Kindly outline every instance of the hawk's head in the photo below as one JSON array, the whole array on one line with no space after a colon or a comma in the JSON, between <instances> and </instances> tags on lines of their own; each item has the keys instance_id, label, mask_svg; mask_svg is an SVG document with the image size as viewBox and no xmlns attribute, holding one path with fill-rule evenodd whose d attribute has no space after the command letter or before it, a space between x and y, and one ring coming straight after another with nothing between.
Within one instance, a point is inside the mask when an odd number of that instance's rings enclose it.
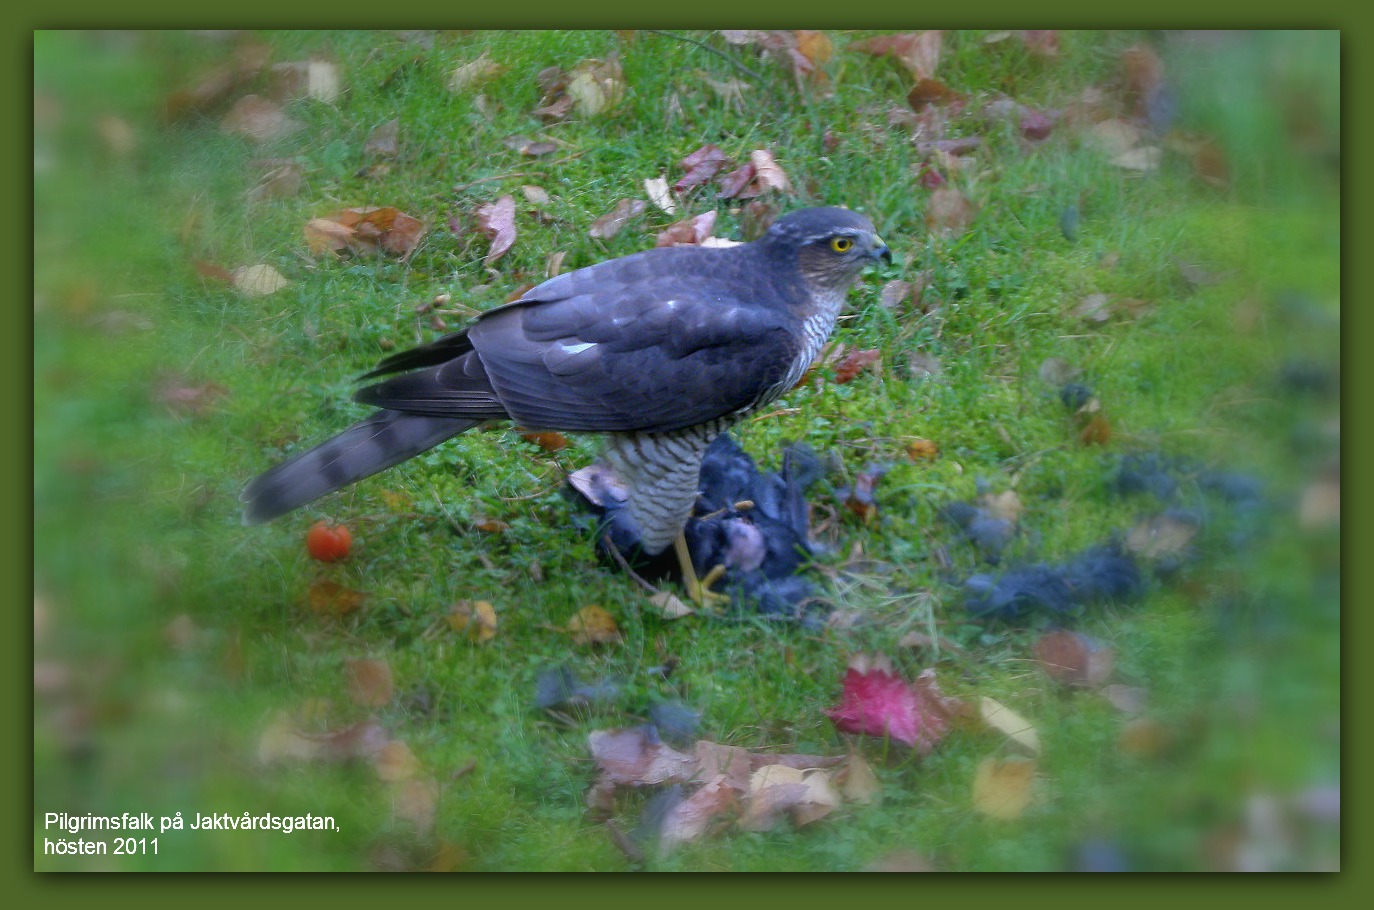
<instances>
[{"instance_id":1,"label":"hawk's head","mask_svg":"<svg viewBox=\"0 0 1374 910\"><path fill-rule=\"evenodd\" d=\"M891 253L868 218L847 209L835 207L800 209L779 218L769 229L762 241L772 255L785 257L796 264L806 282L816 291L845 291L865 266L879 259L891 263Z\"/></svg>"}]
</instances>

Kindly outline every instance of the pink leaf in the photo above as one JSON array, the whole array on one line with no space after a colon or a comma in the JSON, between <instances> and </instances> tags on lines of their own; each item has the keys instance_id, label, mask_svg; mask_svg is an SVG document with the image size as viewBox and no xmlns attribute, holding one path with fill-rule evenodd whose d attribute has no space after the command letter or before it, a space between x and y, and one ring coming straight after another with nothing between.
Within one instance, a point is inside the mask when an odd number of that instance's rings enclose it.
<instances>
[{"instance_id":1,"label":"pink leaf","mask_svg":"<svg viewBox=\"0 0 1374 910\"><path fill-rule=\"evenodd\" d=\"M491 240L491 246L484 260L485 265L490 266L510 249L516 239L515 216L515 206L513 196L508 194L503 196L493 203L479 206L476 213L479 230Z\"/></svg>"},{"instance_id":2,"label":"pink leaf","mask_svg":"<svg viewBox=\"0 0 1374 910\"><path fill-rule=\"evenodd\" d=\"M845 732L887 737L913 747L922 755L929 753L948 731L947 711L933 685L913 687L894 672L876 668L865 670L851 667L847 672L839 705L827 713L839 729Z\"/></svg>"}]
</instances>

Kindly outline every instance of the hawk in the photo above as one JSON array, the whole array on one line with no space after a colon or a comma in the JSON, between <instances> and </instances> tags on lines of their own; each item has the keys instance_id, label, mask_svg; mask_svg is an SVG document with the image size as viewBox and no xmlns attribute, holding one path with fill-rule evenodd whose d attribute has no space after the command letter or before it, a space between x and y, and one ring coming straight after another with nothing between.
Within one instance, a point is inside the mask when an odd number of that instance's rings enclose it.
<instances>
[{"instance_id":1,"label":"hawk","mask_svg":"<svg viewBox=\"0 0 1374 910\"><path fill-rule=\"evenodd\" d=\"M720 249L690 246L653 249L596 264L548 279L515 301L485 312L465 329L387 358L361 379L384 378L359 390L353 398L380 410L332 438L274 467L251 482L243 493L245 524L264 522L417 455L485 421L508 420L522 428L605 434L605 458L630 493L626 506L647 555L657 554L675 542L691 597L704 599L680 535L696 500L701 459L709 443L733 422L779 397L799 381L830 334L850 287L866 264L892 257L867 217L843 208L821 207L796 210L776 220L759 240Z\"/></svg>"}]
</instances>

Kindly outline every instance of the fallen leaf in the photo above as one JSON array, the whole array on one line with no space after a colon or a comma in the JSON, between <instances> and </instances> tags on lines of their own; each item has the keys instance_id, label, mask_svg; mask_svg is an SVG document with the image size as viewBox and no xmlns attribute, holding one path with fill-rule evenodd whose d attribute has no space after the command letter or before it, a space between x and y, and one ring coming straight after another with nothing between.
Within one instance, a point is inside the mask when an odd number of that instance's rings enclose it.
<instances>
[{"instance_id":1,"label":"fallen leaf","mask_svg":"<svg viewBox=\"0 0 1374 910\"><path fill-rule=\"evenodd\" d=\"M1043 58L1053 58L1058 56L1060 46L1059 31L1051 29L1047 30L1042 29L1038 30L1020 30L1015 33L1029 52Z\"/></svg>"},{"instance_id":2,"label":"fallen leaf","mask_svg":"<svg viewBox=\"0 0 1374 910\"><path fill-rule=\"evenodd\" d=\"M781 193L791 192L791 184L786 174L769 151L760 149L750 152L750 160L755 172L754 185L758 188L759 194L774 191Z\"/></svg>"},{"instance_id":3,"label":"fallen leaf","mask_svg":"<svg viewBox=\"0 0 1374 910\"><path fill-rule=\"evenodd\" d=\"M370 760L382 750L392 739L375 719L367 719L343 728L323 733L310 733L299 730L299 719L286 710L278 713L259 739L258 758L265 763L284 761L314 761L343 762L355 760Z\"/></svg>"},{"instance_id":4,"label":"fallen leaf","mask_svg":"<svg viewBox=\"0 0 1374 910\"><path fill-rule=\"evenodd\" d=\"M1128 551L1152 560L1178 555L1184 552L1199 530L1198 522L1190 516L1172 513L1162 513L1144 517L1133 526L1127 534L1125 544Z\"/></svg>"},{"instance_id":5,"label":"fallen leaf","mask_svg":"<svg viewBox=\"0 0 1374 910\"><path fill-rule=\"evenodd\" d=\"M1136 147L1142 136L1140 129L1132 124L1120 119L1109 119L1095 123L1091 128L1089 134L1090 141L1109 156L1121 155Z\"/></svg>"},{"instance_id":6,"label":"fallen leaf","mask_svg":"<svg viewBox=\"0 0 1374 910\"><path fill-rule=\"evenodd\" d=\"M852 666L847 670L839 706L826 712L840 731L866 735L885 736L914 748L922 755L927 754L943 739L948 729L947 707L939 697L933 674L919 687L914 687L893 672L878 667L866 669Z\"/></svg>"},{"instance_id":7,"label":"fallen leaf","mask_svg":"<svg viewBox=\"0 0 1374 910\"><path fill-rule=\"evenodd\" d=\"M760 195L753 187L756 175L756 171L752 163L748 163L719 179L717 198L721 199L750 198Z\"/></svg>"},{"instance_id":8,"label":"fallen leaf","mask_svg":"<svg viewBox=\"0 0 1374 910\"><path fill-rule=\"evenodd\" d=\"M935 74L940 60L942 44L942 30L928 30L920 32L876 37L849 44L847 49L859 51L877 56L891 56L907 68L915 80L929 79Z\"/></svg>"},{"instance_id":9,"label":"fallen leaf","mask_svg":"<svg viewBox=\"0 0 1374 910\"><path fill-rule=\"evenodd\" d=\"M344 665L347 691L354 703L366 707L383 707L391 702L394 691L392 673L388 663L382 660L359 658L345 658Z\"/></svg>"},{"instance_id":10,"label":"fallen leaf","mask_svg":"<svg viewBox=\"0 0 1374 910\"><path fill-rule=\"evenodd\" d=\"M649 600L660 612L663 618L671 620L693 615L695 611L671 592L661 591L650 596Z\"/></svg>"},{"instance_id":11,"label":"fallen leaf","mask_svg":"<svg viewBox=\"0 0 1374 910\"><path fill-rule=\"evenodd\" d=\"M582 61L570 72L566 90L567 96L573 99L573 104L583 116L595 116L613 109L624 96L626 88L618 55L612 54L606 60L590 59Z\"/></svg>"},{"instance_id":12,"label":"fallen leaf","mask_svg":"<svg viewBox=\"0 0 1374 910\"><path fill-rule=\"evenodd\" d=\"M1125 723L1117 739L1117 749L1123 754L1144 759L1156 758L1161 756L1174 745L1174 733L1159 720L1146 717L1137 717Z\"/></svg>"},{"instance_id":13,"label":"fallen leaf","mask_svg":"<svg viewBox=\"0 0 1374 910\"><path fill-rule=\"evenodd\" d=\"M412 778L392 783L392 816L397 820L409 823L421 837L427 837L433 829L440 792L439 783L432 776L423 778Z\"/></svg>"},{"instance_id":14,"label":"fallen leaf","mask_svg":"<svg viewBox=\"0 0 1374 910\"><path fill-rule=\"evenodd\" d=\"M454 631L466 634L468 638L480 644L489 641L496 636L498 621L497 616L491 603L483 600L462 600L453 605L448 615L448 622Z\"/></svg>"},{"instance_id":15,"label":"fallen leaf","mask_svg":"<svg viewBox=\"0 0 1374 910\"><path fill-rule=\"evenodd\" d=\"M485 49L479 57L455 68L450 75L447 85L448 91L460 93L476 87L494 78L505 71L506 67L494 61Z\"/></svg>"},{"instance_id":16,"label":"fallen leaf","mask_svg":"<svg viewBox=\"0 0 1374 910\"><path fill-rule=\"evenodd\" d=\"M934 460L938 457L939 451L937 444L930 440L922 438L915 438L908 442L905 448L906 455L913 461Z\"/></svg>"},{"instance_id":17,"label":"fallen leaf","mask_svg":"<svg viewBox=\"0 0 1374 910\"><path fill-rule=\"evenodd\" d=\"M1036 768L1035 763L1027 760L1000 760L988 758L979 764L973 788L973 806L980 813L1001 820L1014 820L1020 817L1031 802L1031 790Z\"/></svg>"},{"instance_id":18,"label":"fallen leaf","mask_svg":"<svg viewBox=\"0 0 1374 910\"><path fill-rule=\"evenodd\" d=\"M476 211L477 229L492 241L484 260L484 265L490 266L511 248L516 239L515 214L515 206L513 196L507 193L494 202L479 206Z\"/></svg>"},{"instance_id":19,"label":"fallen leaf","mask_svg":"<svg viewBox=\"0 0 1374 910\"><path fill-rule=\"evenodd\" d=\"M798 827L803 826L827 815L839 805L840 798L831 786L827 775L821 770L806 771L777 764L759 767L751 776L744 811L738 826L747 831L766 831L774 827L782 813L787 812Z\"/></svg>"},{"instance_id":20,"label":"fallen leaf","mask_svg":"<svg viewBox=\"0 0 1374 910\"><path fill-rule=\"evenodd\" d=\"M859 373L866 369L876 372L881 372L881 351L877 349L851 350L834 367L834 383L839 384L846 384L856 378Z\"/></svg>"},{"instance_id":21,"label":"fallen leaf","mask_svg":"<svg viewBox=\"0 0 1374 910\"><path fill-rule=\"evenodd\" d=\"M399 118L394 118L373 129L364 143L364 154L386 157L395 157L399 151L399 139L400 123Z\"/></svg>"},{"instance_id":22,"label":"fallen leaf","mask_svg":"<svg viewBox=\"0 0 1374 910\"><path fill-rule=\"evenodd\" d=\"M374 254L383 252L406 258L415 250L426 231L425 223L391 206L344 209L322 218L311 219L304 228L308 246L313 254L347 251L360 254Z\"/></svg>"},{"instance_id":23,"label":"fallen leaf","mask_svg":"<svg viewBox=\"0 0 1374 910\"><path fill-rule=\"evenodd\" d=\"M467 850L460 845L445 840L441 842L439 848L422 871L437 873L445 873L457 871L467 864L469 856Z\"/></svg>"},{"instance_id":24,"label":"fallen leaf","mask_svg":"<svg viewBox=\"0 0 1374 910\"><path fill-rule=\"evenodd\" d=\"M673 186L674 191L680 193L690 188L707 182L720 172L729 161L728 156L715 145L708 144L700 147L683 159L680 164L686 172Z\"/></svg>"},{"instance_id":25,"label":"fallen leaf","mask_svg":"<svg viewBox=\"0 0 1374 910\"><path fill-rule=\"evenodd\" d=\"M931 232L953 236L965 233L978 213L976 208L959 190L948 187L941 187L932 191L925 215L925 224Z\"/></svg>"},{"instance_id":26,"label":"fallen leaf","mask_svg":"<svg viewBox=\"0 0 1374 910\"><path fill-rule=\"evenodd\" d=\"M984 696L979 698L979 718L989 727L1003 734L1016 744L1033 754L1039 753L1040 749L1038 734L1033 725L1023 717L999 702L989 697Z\"/></svg>"},{"instance_id":27,"label":"fallen leaf","mask_svg":"<svg viewBox=\"0 0 1374 910\"><path fill-rule=\"evenodd\" d=\"M691 779L695 763L693 758L649 737L643 727L620 730L600 730L590 733L588 739L589 750L601 774L600 784L607 782L616 786L642 787L674 782L685 783Z\"/></svg>"},{"instance_id":28,"label":"fallen leaf","mask_svg":"<svg viewBox=\"0 0 1374 910\"><path fill-rule=\"evenodd\" d=\"M287 136L303 128L304 124L294 120L285 114L281 107L269 100L255 95L245 95L229 110L221 121L221 129L225 132L244 136L254 142L262 143Z\"/></svg>"},{"instance_id":29,"label":"fallen leaf","mask_svg":"<svg viewBox=\"0 0 1374 910\"><path fill-rule=\"evenodd\" d=\"M519 435L524 439L536 445L548 453L557 452L567 448L570 444L568 438L560 433L551 431L545 432L538 432L522 431Z\"/></svg>"},{"instance_id":30,"label":"fallen leaf","mask_svg":"<svg viewBox=\"0 0 1374 910\"><path fill-rule=\"evenodd\" d=\"M1071 312L1071 315L1089 322L1098 323L1106 322L1111 317L1112 313L1110 304L1112 300L1106 294L1098 293L1088 294Z\"/></svg>"},{"instance_id":31,"label":"fallen leaf","mask_svg":"<svg viewBox=\"0 0 1374 910\"><path fill-rule=\"evenodd\" d=\"M1094 688L1103 685L1111 676L1114 666L1114 650L1090 636L1066 630L1059 630L1043 635L1034 645L1033 652L1043 671L1057 682L1065 685Z\"/></svg>"},{"instance_id":32,"label":"fallen leaf","mask_svg":"<svg viewBox=\"0 0 1374 910\"><path fill-rule=\"evenodd\" d=\"M502 142L509 148L527 157L541 157L552 153L558 150L557 144L544 140L534 140L524 136L509 136Z\"/></svg>"},{"instance_id":33,"label":"fallen leaf","mask_svg":"<svg viewBox=\"0 0 1374 910\"><path fill-rule=\"evenodd\" d=\"M881 797L881 786L871 766L858 753L850 755L836 776L841 788L840 792L847 801L865 805L876 803Z\"/></svg>"},{"instance_id":34,"label":"fallen leaf","mask_svg":"<svg viewBox=\"0 0 1374 910\"><path fill-rule=\"evenodd\" d=\"M1084 445L1097 445L1104 446L1110 443L1113 435L1110 422L1104 415L1097 413L1090 417L1079 432L1079 442Z\"/></svg>"},{"instance_id":35,"label":"fallen leaf","mask_svg":"<svg viewBox=\"0 0 1374 910\"><path fill-rule=\"evenodd\" d=\"M350 589L330 579L318 579L310 585L307 594L307 602L311 611L322 615L341 616L355 611L360 608L367 598L367 594L361 591Z\"/></svg>"},{"instance_id":36,"label":"fallen leaf","mask_svg":"<svg viewBox=\"0 0 1374 910\"><path fill-rule=\"evenodd\" d=\"M698 215L690 217L674 223L656 235L656 247L683 245L698 245L711 237L717 217L715 209Z\"/></svg>"},{"instance_id":37,"label":"fallen leaf","mask_svg":"<svg viewBox=\"0 0 1374 910\"><path fill-rule=\"evenodd\" d=\"M230 390L214 382L194 384L186 377L176 373L169 373L162 376L155 382L153 393L156 400L165 406L177 417L202 417L212 412L217 406L219 400L228 395Z\"/></svg>"},{"instance_id":38,"label":"fallen leaf","mask_svg":"<svg viewBox=\"0 0 1374 910\"><path fill-rule=\"evenodd\" d=\"M646 193L653 204L662 211L670 215L676 213L676 204L671 195L666 178L661 176L657 178L646 178L643 182Z\"/></svg>"},{"instance_id":39,"label":"fallen leaf","mask_svg":"<svg viewBox=\"0 0 1374 910\"><path fill-rule=\"evenodd\" d=\"M1019 519L1024 510L1024 505L1015 491L1009 490L1001 493L986 493L978 497L978 504L993 515L1013 526L1019 523Z\"/></svg>"},{"instance_id":40,"label":"fallen leaf","mask_svg":"<svg viewBox=\"0 0 1374 910\"><path fill-rule=\"evenodd\" d=\"M275 198L284 198L298 195L303 185L303 168L299 162L291 160L271 159L254 162L256 166L265 168L266 172L258 182L246 192L246 197L249 202L260 202Z\"/></svg>"},{"instance_id":41,"label":"fallen leaf","mask_svg":"<svg viewBox=\"0 0 1374 910\"><path fill-rule=\"evenodd\" d=\"M539 207L548 206L552 201L549 193L541 187L534 185L522 185L521 190L527 201L532 205Z\"/></svg>"},{"instance_id":42,"label":"fallen leaf","mask_svg":"<svg viewBox=\"0 0 1374 910\"><path fill-rule=\"evenodd\" d=\"M236 289L247 296L266 296L286 287L290 282L281 275L276 269L269 265L262 264L235 268L230 274L231 282Z\"/></svg>"},{"instance_id":43,"label":"fallen leaf","mask_svg":"<svg viewBox=\"0 0 1374 910\"><path fill-rule=\"evenodd\" d=\"M614 619L608 611L597 605L588 605L580 610L569 620L567 629L576 644L601 644L618 643L621 639L621 635Z\"/></svg>"},{"instance_id":44,"label":"fallen leaf","mask_svg":"<svg viewBox=\"0 0 1374 910\"><path fill-rule=\"evenodd\" d=\"M421 775L423 769L419 761L405 742L398 740L392 740L382 747L372 758L372 764L380 780L391 782L413 779Z\"/></svg>"},{"instance_id":45,"label":"fallen leaf","mask_svg":"<svg viewBox=\"0 0 1374 910\"><path fill-rule=\"evenodd\" d=\"M131 153L137 147L137 135L127 121L117 116L110 114L104 114L99 117L96 124L97 132L107 148L114 154L122 157Z\"/></svg>"},{"instance_id":46,"label":"fallen leaf","mask_svg":"<svg viewBox=\"0 0 1374 910\"><path fill-rule=\"evenodd\" d=\"M659 844L662 849L670 850L678 845L698 840L738 806L738 795L723 776L709 781L690 796L674 805L663 818L659 830Z\"/></svg>"},{"instance_id":47,"label":"fallen leaf","mask_svg":"<svg viewBox=\"0 0 1374 910\"><path fill-rule=\"evenodd\" d=\"M966 101L966 97L961 93L953 90L943 83L932 78L924 78L919 80L907 94L907 101L909 106L913 111L920 112L929 106L940 106L959 105Z\"/></svg>"},{"instance_id":48,"label":"fallen leaf","mask_svg":"<svg viewBox=\"0 0 1374 910\"><path fill-rule=\"evenodd\" d=\"M270 76L274 97L283 101L307 97L327 103L334 102L341 93L341 75L338 66L332 62L321 60L276 63L271 67Z\"/></svg>"},{"instance_id":49,"label":"fallen leaf","mask_svg":"<svg viewBox=\"0 0 1374 910\"><path fill-rule=\"evenodd\" d=\"M595 239L608 240L617 235L626 225L629 221L643 214L647 207L647 203L642 200L621 199L612 211L596 219L589 230L589 236Z\"/></svg>"}]
</instances>

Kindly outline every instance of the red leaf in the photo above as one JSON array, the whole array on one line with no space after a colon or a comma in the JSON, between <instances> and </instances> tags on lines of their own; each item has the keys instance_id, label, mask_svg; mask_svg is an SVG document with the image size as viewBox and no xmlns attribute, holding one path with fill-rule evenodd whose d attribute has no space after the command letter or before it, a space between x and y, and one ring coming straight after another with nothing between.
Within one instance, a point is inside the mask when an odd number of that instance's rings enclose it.
<instances>
[{"instance_id":1,"label":"red leaf","mask_svg":"<svg viewBox=\"0 0 1374 910\"><path fill-rule=\"evenodd\" d=\"M946 707L941 703L932 678L926 686L915 688L893 672L877 668L862 671L852 666L847 672L839 705L826 713L843 732L887 737L913 747L922 755L929 753L945 735L949 726Z\"/></svg>"},{"instance_id":2,"label":"red leaf","mask_svg":"<svg viewBox=\"0 0 1374 910\"><path fill-rule=\"evenodd\" d=\"M869 349L865 350L854 350L847 354L835 368L834 380L836 384L844 384L850 382L865 368L881 362L881 351L877 349Z\"/></svg>"}]
</instances>

